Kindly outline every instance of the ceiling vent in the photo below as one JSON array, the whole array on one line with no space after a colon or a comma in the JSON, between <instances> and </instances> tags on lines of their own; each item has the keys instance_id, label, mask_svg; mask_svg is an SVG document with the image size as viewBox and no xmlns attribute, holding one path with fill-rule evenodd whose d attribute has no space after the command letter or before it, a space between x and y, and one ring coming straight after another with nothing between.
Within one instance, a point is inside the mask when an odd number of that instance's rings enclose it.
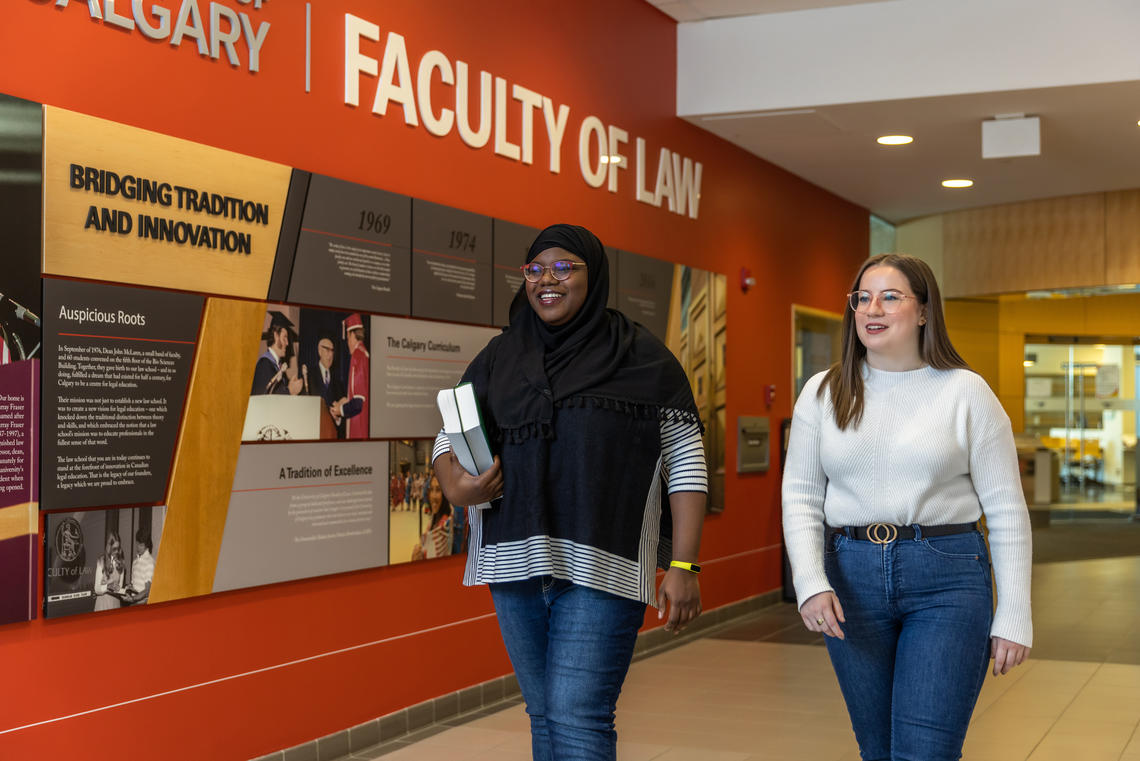
<instances>
[{"instance_id":1,"label":"ceiling vent","mask_svg":"<svg viewBox=\"0 0 1140 761\"><path fill-rule=\"evenodd\" d=\"M1040 117L1027 117L1023 114L1001 114L990 120L982 121L982 159L1006 158L1024 156L1040 156Z\"/></svg>"}]
</instances>

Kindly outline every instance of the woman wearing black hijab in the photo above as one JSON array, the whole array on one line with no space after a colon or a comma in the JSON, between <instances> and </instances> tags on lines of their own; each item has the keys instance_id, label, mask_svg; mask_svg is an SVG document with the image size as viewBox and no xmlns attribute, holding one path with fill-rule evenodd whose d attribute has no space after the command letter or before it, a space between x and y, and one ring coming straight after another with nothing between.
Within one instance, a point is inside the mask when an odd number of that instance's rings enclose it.
<instances>
[{"instance_id":1,"label":"woman wearing black hijab","mask_svg":"<svg viewBox=\"0 0 1140 761\"><path fill-rule=\"evenodd\" d=\"M465 473L441 433L432 456L444 493L453 504L468 505L495 500L490 510L470 510L470 540L464 584L489 583L503 637L531 718L534 759L616 759L614 712L648 603L659 608L659 620L668 608L667 631L680 631L701 611L697 561L707 485L700 421L688 380L678 362L660 341L618 311L607 309L610 270L602 243L586 228L561 224L543 230L528 251L524 282L512 303L509 326L470 363L463 380L473 382L496 457L496 466L477 477ZM655 589L656 567L668 568L659 590Z\"/></svg>"}]
</instances>

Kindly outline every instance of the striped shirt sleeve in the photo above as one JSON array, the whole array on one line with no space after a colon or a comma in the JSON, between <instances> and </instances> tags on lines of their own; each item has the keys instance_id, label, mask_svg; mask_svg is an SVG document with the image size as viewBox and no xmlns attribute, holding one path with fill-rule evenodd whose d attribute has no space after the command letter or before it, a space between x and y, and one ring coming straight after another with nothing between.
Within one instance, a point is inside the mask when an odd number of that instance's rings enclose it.
<instances>
[{"instance_id":1,"label":"striped shirt sleeve","mask_svg":"<svg viewBox=\"0 0 1140 761\"><path fill-rule=\"evenodd\" d=\"M433 447L431 459L432 463L441 455L451 450L450 441L442 428L435 440Z\"/></svg>"},{"instance_id":2,"label":"striped shirt sleeve","mask_svg":"<svg viewBox=\"0 0 1140 761\"><path fill-rule=\"evenodd\" d=\"M663 419L661 423L661 444L664 475L668 493L687 492L697 492L708 493L707 471L704 448L698 423Z\"/></svg>"},{"instance_id":3,"label":"striped shirt sleeve","mask_svg":"<svg viewBox=\"0 0 1140 761\"><path fill-rule=\"evenodd\" d=\"M707 471L703 443L698 423L692 422L662 420L660 429L663 467L668 493L683 492L698 492L707 493ZM441 430L434 443L432 454L432 461L451 449L447 435Z\"/></svg>"}]
</instances>

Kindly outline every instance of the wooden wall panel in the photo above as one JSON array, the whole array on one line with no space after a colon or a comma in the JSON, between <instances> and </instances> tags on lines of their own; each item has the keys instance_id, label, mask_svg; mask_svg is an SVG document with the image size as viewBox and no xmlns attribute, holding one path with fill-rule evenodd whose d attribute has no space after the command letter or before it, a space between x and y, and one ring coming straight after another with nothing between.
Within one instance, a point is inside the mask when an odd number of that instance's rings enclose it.
<instances>
[{"instance_id":1,"label":"wooden wall panel","mask_svg":"<svg viewBox=\"0 0 1140 761\"><path fill-rule=\"evenodd\" d=\"M241 434L266 307L264 303L211 298L207 303L167 496L167 513L149 602L158 602L211 593L241 441Z\"/></svg>"},{"instance_id":2,"label":"wooden wall panel","mask_svg":"<svg viewBox=\"0 0 1140 761\"><path fill-rule=\"evenodd\" d=\"M968 210L947 214L944 223L944 265L945 289L947 297L979 295L1052 288L1066 288L1102 284L1105 270L1105 194L1089 194Z\"/></svg>"},{"instance_id":3,"label":"wooden wall panel","mask_svg":"<svg viewBox=\"0 0 1140 761\"><path fill-rule=\"evenodd\" d=\"M1106 193L1106 214L1105 233L1106 241L1105 264L1105 284L1140 283L1140 189L1129 190Z\"/></svg>"}]
</instances>

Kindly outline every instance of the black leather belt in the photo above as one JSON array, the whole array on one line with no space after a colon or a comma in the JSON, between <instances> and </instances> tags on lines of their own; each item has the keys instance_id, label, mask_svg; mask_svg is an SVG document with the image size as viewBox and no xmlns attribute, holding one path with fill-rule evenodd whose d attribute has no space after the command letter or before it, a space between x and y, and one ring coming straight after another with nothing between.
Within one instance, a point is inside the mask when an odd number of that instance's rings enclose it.
<instances>
[{"instance_id":1,"label":"black leather belt","mask_svg":"<svg viewBox=\"0 0 1140 761\"><path fill-rule=\"evenodd\" d=\"M886 523L875 523L867 526L851 527L827 527L828 538L837 533L859 541L868 541L878 544L888 544L898 539L914 539L916 535L916 528L910 525L902 526ZM918 531L922 537L936 537L977 531L977 522L970 523L918 526Z\"/></svg>"}]
</instances>

